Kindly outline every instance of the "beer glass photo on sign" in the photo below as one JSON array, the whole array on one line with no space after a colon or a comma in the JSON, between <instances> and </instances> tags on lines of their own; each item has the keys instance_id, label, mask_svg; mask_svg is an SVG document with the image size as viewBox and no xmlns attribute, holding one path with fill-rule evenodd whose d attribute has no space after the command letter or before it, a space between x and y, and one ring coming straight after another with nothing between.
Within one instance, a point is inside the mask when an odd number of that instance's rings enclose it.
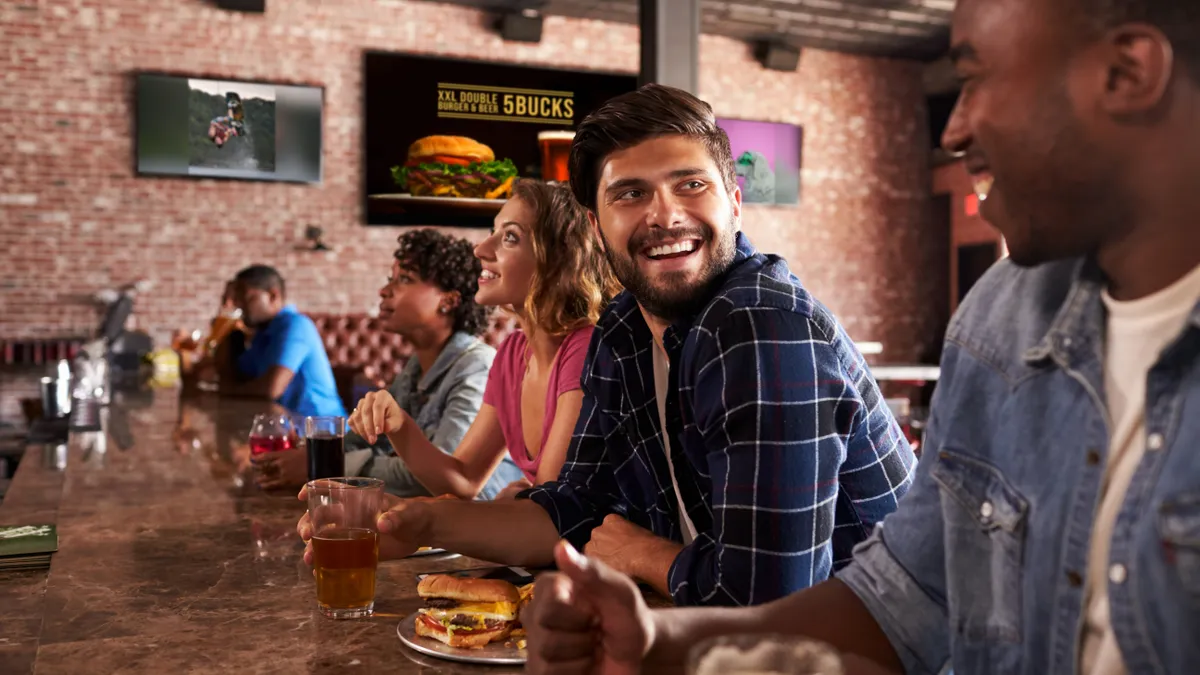
<instances>
[{"instance_id":1,"label":"beer glass photo on sign","mask_svg":"<svg viewBox=\"0 0 1200 675\"><path fill-rule=\"evenodd\" d=\"M316 582L318 608L324 616L334 619L346 619L370 616L373 612L378 548L376 521L382 507L382 480L369 478L323 478L307 484L308 508L314 533L312 538L314 575Z\"/></svg>"},{"instance_id":2,"label":"beer glass photo on sign","mask_svg":"<svg viewBox=\"0 0 1200 675\"><path fill-rule=\"evenodd\" d=\"M542 158L541 167L543 180L565 183L569 180L568 166L571 144L576 133L572 131L550 130L539 132L537 138Z\"/></svg>"}]
</instances>

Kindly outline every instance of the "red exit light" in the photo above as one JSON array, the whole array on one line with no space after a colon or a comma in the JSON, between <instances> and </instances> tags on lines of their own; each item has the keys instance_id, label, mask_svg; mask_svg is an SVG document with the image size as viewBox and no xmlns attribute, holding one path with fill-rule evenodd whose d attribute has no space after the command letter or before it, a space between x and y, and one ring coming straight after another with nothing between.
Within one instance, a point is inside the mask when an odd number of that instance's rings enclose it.
<instances>
[{"instance_id":1,"label":"red exit light","mask_svg":"<svg viewBox=\"0 0 1200 675\"><path fill-rule=\"evenodd\" d=\"M969 194L964 201L964 210L967 216L979 216L980 205L978 196L974 194Z\"/></svg>"}]
</instances>

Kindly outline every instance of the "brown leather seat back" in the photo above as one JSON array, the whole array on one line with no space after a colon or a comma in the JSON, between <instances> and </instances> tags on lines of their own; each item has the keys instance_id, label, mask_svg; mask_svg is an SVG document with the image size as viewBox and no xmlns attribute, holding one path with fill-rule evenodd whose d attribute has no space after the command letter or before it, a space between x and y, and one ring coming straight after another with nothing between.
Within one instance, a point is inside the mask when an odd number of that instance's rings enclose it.
<instances>
[{"instance_id":1,"label":"brown leather seat back","mask_svg":"<svg viewBox=\"0 0 1200 675\"><path fill-rule=\"evenodd\" d=\"M403 367L412 352L412 346L398 335L381 330L377 319L364 314L339 315L335 314L309 314L322 337L332 366L339 393L349 410L357 403L353 394L357 380L364 379L377 386L389 384ZM515 320L505 312L492 313L488 329L482 337L487 344L496 347L516 328Z\"/></svg>"}]
</instances>

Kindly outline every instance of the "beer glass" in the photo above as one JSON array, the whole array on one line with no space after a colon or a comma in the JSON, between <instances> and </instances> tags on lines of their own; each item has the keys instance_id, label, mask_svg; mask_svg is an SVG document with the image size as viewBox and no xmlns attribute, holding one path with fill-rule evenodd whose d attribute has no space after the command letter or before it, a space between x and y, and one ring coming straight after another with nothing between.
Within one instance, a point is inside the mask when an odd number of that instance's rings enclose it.
<instances>
[{"instance_id":1,"label":"beer glass","mask_svg":"<svg viewBox=\"0 0 1200 675\"><path fill-rule=\"evenodd\" d=\"M551 130L539 132L537 137L542 159L542 179L548 181L567 182L569 177L568 164L571 144L575 135L575 131Z\"/></svg>"},{"instance_id":2,"label":"beer glass","mask_svg":"<svg viewBox=\"0 0 1200 675\"><path fill-rule=\"evenodd\" d=\"M767 634L753 635L723 635L700 642L690 649L687 670L688 675L843 675L844 671L841 659L837 652L824 643L800 637Z\"/></svg>"},{"instance_id":3,"label":"beer glass","mask_svg":"<svg viewBox=\"0 0 1200 675\"><path fill-rule=\"evenodd\" d=\"M308 511L313 530L312 545L318 607L324 616L335 619L368 617L373 613L378 552L378 535L375 522L383 506L382 495L383 481L371 478L339 477L314 480L307 484Z\"/></svg>"},{"instance_id":4,"label":"beer glass","mask_svg":"<svg viewBox=\"0 0 1200 675\"><path fill-rule=\"evenodd\" d=\"M305 418L305 441L308 454L308 477L310 481L322 478L338 477L344 475L344 450L345 418L338 416L310 416Z\"/></svg>"},{"instance_id":5,"label":"beer glass","mask_svg":"<svg viewBox=\"0 0 1200 675\"><path fill-rule=\"evenodd\" d=\"M233 332L241 318L241 309L232 309L228 310L222 309L212 321L209 335L205 342L205 348L208 353L214 353L221 342Z\"/></svg>"}]
</instances>

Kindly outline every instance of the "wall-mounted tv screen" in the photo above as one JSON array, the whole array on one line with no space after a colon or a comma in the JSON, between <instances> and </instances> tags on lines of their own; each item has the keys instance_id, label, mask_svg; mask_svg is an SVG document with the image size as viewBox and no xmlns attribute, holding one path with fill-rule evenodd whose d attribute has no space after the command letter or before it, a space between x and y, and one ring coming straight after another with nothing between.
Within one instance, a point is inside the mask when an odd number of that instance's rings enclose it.
<instances>
[{"instance_id":1,"label":"wall-mounted tv screen","mask_svg":"<svg viewBox=\"0 0 1200 675\"><path fill-rule=\"evenodd\" d=\"M490 227L514 177L566 180L566 155L575 127L590 113L612 97L637 89L636 75L570 70L368 51L365 57L365 165L366 221L373 226L391 224Z\"/></svg>"},{"instance_id":2,"label":"wall-mounted tv screen","mask_svg":"<svg viewBox=\"0 0 1200 675\"><path fill-rule=\"evenodd\" d=\"M137 173L145 175L169 175L300 182L320 182L322 174L322 115L323 89L318 87L197 78L147 73L137 75Z\"/></svg>"},{"instance_id":3,"label":"wall-mounted tv screen","mask_svg":"<svg viewBox=\"0 0 1200 675\"><path fill-rule=\"evenodd\" d=\"M739 185L742 191L744 204L794 205L800 202L800 177L803 129L793 124L718 118L717 123L729 137Z\"/></svg>"}]
</instances>

